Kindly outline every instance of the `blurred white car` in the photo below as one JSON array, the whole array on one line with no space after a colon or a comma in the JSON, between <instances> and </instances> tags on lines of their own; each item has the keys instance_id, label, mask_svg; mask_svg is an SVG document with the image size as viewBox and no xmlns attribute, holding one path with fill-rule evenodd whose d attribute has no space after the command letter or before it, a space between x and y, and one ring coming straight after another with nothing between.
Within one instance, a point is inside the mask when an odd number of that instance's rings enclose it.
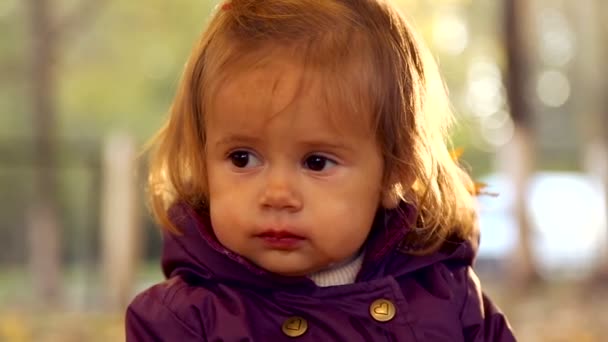
<instances>
[{"instance_id":1,"label":"blurred white car","mask_svg":"<svg viewBox=\"0 0 608 342\"><path fill-rule=\"evenodd\" d=\"M608 230L606 216L606 207L601 182L581 173L567 172L540 172L534 174L530 181L528 191L528 213L532 229L533 254L540 273L547 277L562 276L585 277L599 259L608 242ZM480 196L478 200L480 208L479 222L481 231L481 243L479 253L479 260L506 260L518 242L518 230L513 212L514 190L511 180L505 174L492 174L479 180L488 185L485 191L498 193L498 197Z\"/></svg>"}]
</instances>

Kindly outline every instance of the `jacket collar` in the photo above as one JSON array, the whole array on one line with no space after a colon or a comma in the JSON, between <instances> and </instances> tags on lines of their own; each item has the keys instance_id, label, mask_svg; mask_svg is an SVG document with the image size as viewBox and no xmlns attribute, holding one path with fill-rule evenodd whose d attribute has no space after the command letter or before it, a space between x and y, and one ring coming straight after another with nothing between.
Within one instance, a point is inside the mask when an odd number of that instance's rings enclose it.
<instances>
[{"instance_id":1,"label":"jacket collar","mask_svg":"<svg viewBox=\"0 0 608 342\"><path fill-rule=\"evenodd\" d=\"M162 262L163 274L168 278L178 275L193 283L204 281L216 281L269 290L279 290L287 287L313 291L318 287L308 277L285 277L267 271L253 264L241 256L223 247L216 239L211 228L210 220L207 214L198 212L192 207L186 204L181 203L173 206L169 213L172 220L181 230L181 235L164 232ZM411 256L398 247L416 220L416 209L405 203L395 210L380 211L374 221L373 229L365 245L366 252L361 270L357 277L358 281L370 280L389 275L398 277L447 259L471 264L476 251L476 245L458 240L452 243L446 243L438 252L425 256Z\"/></svg>"}]
</instances>

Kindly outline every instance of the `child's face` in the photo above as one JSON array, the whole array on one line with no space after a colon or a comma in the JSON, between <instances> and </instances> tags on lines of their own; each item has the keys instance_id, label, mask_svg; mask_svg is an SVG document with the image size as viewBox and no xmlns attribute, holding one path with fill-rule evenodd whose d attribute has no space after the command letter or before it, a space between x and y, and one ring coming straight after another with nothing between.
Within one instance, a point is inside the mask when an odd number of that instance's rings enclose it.
<instances>
[{"instance_id":1,"label":"child's face","mask_svg":"<svg viewBox=\"0 0 608 342\"><path fill-rule=\"evenodd\" d=\"M206 119L207 149L206 154L211 222L218 240L227 248L245 257L262 268L283 275L306 275L346 259L358 251L367 237L380 202L383 168L383 160L368 118L355 119L342 113L328 113L320 103L320 88L318 82L298 90L303 70L298 65L284 60L276 60L258 68L231 75L219 89Z\"/></svg>"}]
</instances>

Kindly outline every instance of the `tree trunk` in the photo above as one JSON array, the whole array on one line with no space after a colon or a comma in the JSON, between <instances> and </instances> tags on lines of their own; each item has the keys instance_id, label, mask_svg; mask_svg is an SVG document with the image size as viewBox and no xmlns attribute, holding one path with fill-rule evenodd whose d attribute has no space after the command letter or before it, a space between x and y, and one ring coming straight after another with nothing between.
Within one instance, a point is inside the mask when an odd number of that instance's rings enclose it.
<instances>
[{"instance_id":1,"label":"tree trunk","mask_svg":"<svg viewBox=\"0 0 608 342\"><path fill-rule=\"evenodd\" d=\"M608 127L606 127L608 122L608 98L605 97L603 105L601 109L601 115L603 124L602 137L601 141L603 146L602 150L604 154L603 155L604 166L603 171L603 182L604 204L605 226L606 232L604 241L602 261L601 265L598 269L598 274L603 280L604 284L608 285L608 156ZM604 94L608 93L608 81L604 78L602 87ZM604 57L608 57L608 53L604 53Z\"/></svg>"},{"instance_id":2,"label":"tree trunk","mask_svg":"<svg viewBox=\"0 0 608 342\"><path fill-rule=\"evenodd\" d=\"M608 89L606 81L602 74L600 61L604 60L602 56L602 38L600 21L600 4L595 0L582 0L576 3L571 3L569 8L575 15L577 31L579 53L576 66L577 83L575 97L577 114L582 134L583 156L583 167L586 173L601 181L606 200L608 198L608 132L606 128L606 124L608 117L608 102L602 104L602 99ZM592 277L592 281L608 281L608 252L606 248L607 241L605 239L600 261L595 273ZM608 200L607 202L606 215L608 217Z\"/></svg>"},{"instance_id":3,"label":"tree trunk","mask_svg":"<svg viewBox=\"0 0 608 342\"><path fill-rule=\"evenodd\" d=\"M104 290L104 306L108 311L117 312L124 310L132 298L138 263L141 240L141 229L137 191L137 149L133 138L128 135L121 134L110 136L104 146L103 161L103 180L101 218L101 255Z\"/></svg>"},{"instance_id":4,"label":"tree trunk","mask_svg":"<svg viewBox=\"0 0 608 342\"><path fill-rule=\"evenodd\" d=\"M51 7L48 0L28 0L31 35L31 41L29 87L31 105L34 141L34 151L35 173L33 187L33 198L28 209L27 225L29 246L28 253L31 274L37 303L43 306L52 306L60 303L61 291L61 250L60 246L61 234L57 204L55 161L56 150L54 135L56 108L54 101L55 97L53 93L55 77L53 72L54 56L54 37L51 33Z\"/></svg>"},{"instance_id":5,"label":"tree trunk","mask_svg":"<svg viewBox=\"0 0 608 342\"><path fill-rule=\"evenodd\" d=\"M597 73L594 77L600 80L597 92L598 98L602 99L599 105L597 115L599 123L599 142L601 147L603 167L599 170L603 184L604 202L605 224L606 233L605 235L603 252L603 260L597 272L605 285L608 285L608 95L608 80L605 73ZM605 43L606 35L608 35L608 28L604 27L604 32L598 32L595 43L598 47L598 70L600 65L599 61L605 61L608 56L608 48ZM606 13L608 6L604 3L597 1L595 8L595 18L596 30L600 30L600 23L605 19L602 13ZM606 66L605 63L601 63L605 71Z\"/></svg>"},{"instance_id":6,"label":"tree trunk","mask_svg":"<svg viewBox=\"0 0 608 342\"><path fill-rule=\"evenodd\" d=\"M506 172L513 181L515 194L513 210L519 230L519 244L509 265L509 278L515 286L528 287L540 279L532 254L531 225L528 214L527 191L529 180L534 168L535 135L533 122L532 109L528 100L529 78L529 58L527 54L530 50L530 45L526 38L530 36L529 27L529 10L527 0L505 0L505 32L507 61L506 80L508 103L515 130L513 139L506 149Z\"/></svg>"}]
</instances>

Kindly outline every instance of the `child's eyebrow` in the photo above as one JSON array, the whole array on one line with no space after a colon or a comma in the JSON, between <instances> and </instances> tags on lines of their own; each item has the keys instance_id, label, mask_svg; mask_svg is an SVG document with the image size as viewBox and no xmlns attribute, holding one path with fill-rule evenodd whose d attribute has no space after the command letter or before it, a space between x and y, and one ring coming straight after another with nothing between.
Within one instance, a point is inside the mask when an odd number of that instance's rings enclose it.
<instances>
[{"instance_id":1,"label":"child's eyebrow","mask_svg":"<svg viewBox=\"0 0 608 342\"><path fill-rule=\"evenodd\" d=\"M257 137L241 135L230 135L222 138L215 142L216 147L217 146L221 146L239 144L253 144L258 143L262 140L261 139Z\"/></svg>"},{"instance_id":2,"label":"child's eyebrow","mask_svg":"<svg viewBox=\"0 0 608 342\"><path fill-rule=\"evenodd\" d=\"M313 140L309 141L304 141L300 142L301 146L307 149L316 150L314 149L321 150L327 149L332 150L346 151L347 152L355 150L355 146L351 146L348 144L343 144L332 142L320 140Z\"/></svg>"},{"instance_id":3,"label":"child's eyebrow","mask_svg":"<svg viewBox=\"0 0 608 342\"><path fill-rule=\"evenodd\" d=\"M315 139L313 140L302 140L297 143L301 148L309 150L331 150L351 152L356 150L356 146L352 146L346 143L339 143L322 139ZM262 143L263 139L253 136L242 135L231 135L223 137L216 141L214 145L218 147L242 144L247 145L256 145Z\"/></svg>"}]
</instances>

